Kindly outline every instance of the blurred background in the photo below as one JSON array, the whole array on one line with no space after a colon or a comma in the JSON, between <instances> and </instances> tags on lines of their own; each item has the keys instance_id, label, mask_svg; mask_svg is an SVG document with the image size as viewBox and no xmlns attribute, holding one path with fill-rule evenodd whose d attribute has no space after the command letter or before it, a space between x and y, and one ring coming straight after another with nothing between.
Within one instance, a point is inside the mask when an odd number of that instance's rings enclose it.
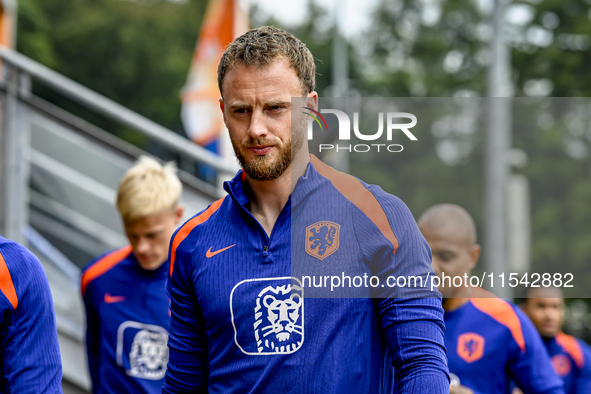
<instances>
[{"instance_id":1,"label":"blurred background","mask_svg":"<svg viewBox=\"0 0 591 394\"><path fill-rule=\"evenodd\" d=\"M251 27L272 24L292 32L307 45L317 60L317 90L321 97L440 97L455 98L508 97L489 101L483 122L442 122L419 136L420 143L365 172L356 155L335 164L401 197L416 217L433 204L445 202L463 205L475 218L484 252L479 267L511 272L551 272L566 260L591 286L591 128L589 103L566 98L586 97L591 94L591 0L369 0L362 2L305 0L282 2L267 0L2 0L0 35L1 80L0 85L0 234L29 246L44 263L54 296L63 361L66 393L85 392L89 386L83 344L83 310L78 290L79 268L95 256L126 243L114 205L115 190L123 173L139 155L146 152L165 161L176 160L180 167L188 216L192 216L221 195L220 184L236 171L217 107L216 65L224 45ZM566 332L591 340L591 324L588 299L568 299ZM517 117L514 112L525 96L537 101L545 97L565 97L561 101L547 100L547 108L533 117ZM510 298L519 295L509 291L498 295Z\"/></svg>"}]
</instances>

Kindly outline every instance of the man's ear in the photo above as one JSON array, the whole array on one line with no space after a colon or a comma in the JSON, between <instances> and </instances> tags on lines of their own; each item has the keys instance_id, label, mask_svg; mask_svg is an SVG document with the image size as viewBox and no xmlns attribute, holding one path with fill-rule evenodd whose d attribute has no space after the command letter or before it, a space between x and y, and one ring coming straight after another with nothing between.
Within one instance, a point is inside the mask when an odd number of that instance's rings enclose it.
<instances>
[{"instance_id":1,"label":"man's ear","mask_svg":"<svg viewBox=\"0 0 591 394\"><path fill-rule=\"evenodd\" d=\"M184 212L185 208L183 205L180 205L175 208L174 217L175 215L175 226L179 224L183 217Z\"/></svg>"},{"instance_id":2,"label":"man's ear","mask_svg":"<svg viewBox=\"0 0 591 394\"><path fill-rule=\"evenodd\" d=\"M479 244L475 244L470 248L469 255L470 253L471 263L471 269L472 269L477 265L481 251L481 247Z\"/></svg>"},{"instance_id":3,"label":"man's ear","mask_svg":"<svg viewBox=\"0 0 591 394\"><path fill-rule=\"evenodd\" d=\"M308 93L306 100L306 106L315 110L318 110L318 95L316 91L311 91L313 92Z\"/></svg>"}]
</instances>

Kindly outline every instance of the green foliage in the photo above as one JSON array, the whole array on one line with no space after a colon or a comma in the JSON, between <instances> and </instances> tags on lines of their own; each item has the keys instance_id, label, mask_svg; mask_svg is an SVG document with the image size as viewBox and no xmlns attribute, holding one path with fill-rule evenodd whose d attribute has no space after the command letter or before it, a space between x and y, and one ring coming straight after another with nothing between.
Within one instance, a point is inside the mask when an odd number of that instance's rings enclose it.
<instances>
[{"instance_id":1,"label":"green foliage","mask_svg":"<svg viewBox=\"0 0 591 394\"><path fill-rule=\"evenodd\" d=\"M19 51L167 127L181 131L179 92L185 81L207 1L203 0L176 2L161 0L20 0L17 38ZM475 0L381 0L368 33L351 40L349 69L352 87L369 97L419 97L484 96L489 55L487 46L490 35L486 13ZM512 169L527 176L531 190L532 240L532 259L535 269L552 271L566 260L591 281L588 263L591 259L591 190L590 131L588 126L578 131L572 128L559 102L553 101L547 111L556 119L551 122L538 113L536 118L514 114L513 146L527 152L528 161L525 167ZM457 203L467 208L475 218L479 229L483 229L483 121L474 130L464 134L453 131L440 135L428 129L423 130L417 143L406 142L404 153L375 157L371 167L355 160L352 165L356 175L401 197L417 216L432 204L444 202ZM591 84L587 68L591 61L591 42L590 3L586 0L524 0L512 2L512 7L519 7L532 17L507 27L511 42L512 72L516 96L543 94L555 96L591 96ZM317 91L324 96L332 82L332 51L334 27L332 16L315 1L308 1L308 17L301 25L285 27L307 44L317 59ZM442 160L441 152L444 145L465 151L457 160ZM267 24L281 25L276 21L262 20L254 7L251 11L252 27ZM61 100L41 90L53 102Z\"/></svg>"},{"instance_id":2,"label":"green foliage","mask_svg":"<svg viewBox=\"0 0 591 394\"><path fill-rule=\"evenodd\" d=\"M19 3L18 46L19 51L53 68L57 71L133 110L169 128L181 130L179 92L186 79L192 55L198 35L206 2L202 1L190 1L182 3L161 0L141 1L103 0L88 1L84 0L24 0Z\"/></svg>"},{"instance_id":3,"label":"green foliage","mask_svg":"<svg viewBox=\"0 0 591 394\"><path fill-rule=\"evenodd\" d=\"M473 0L406 1L402 0L380 1L374 17L375 22L358 50L368 93L379 96L484 96L489 53L487 48L490 31L486 24L488 16ZM524 105L514 105L513 146L526 152L528 161L524 168L513 168L513 172L525 174L530 183L532 227L532 271L555 272L566 265L587 283L591 280L588 264L591 259L591 212L588 207L591 195L590 172L591 168L589 120L579 113L568 113L577 103L552 100L546 110L533 116L523 116ZM522 18L507 26L507 33L510 41L513 73L516 95L590 96L591 81L587 76L591 53L591 4L585 0L534 0L528 1L513 1L507 16L515 15L518 9L531 19ZM429 129L419 135L420 147L405 142L405 151L364 170L361 165L359 176L368 181L379 184L401 197L417 216L430 205L443 202L457 203L467 208L475 218L479 229L483 228L483 203L484 173L482 168L484 123L466 141L470 147L469 154L456 163L444 163L436 146L450 139L449 135L435 135ZM572 128L573 119L584 125L576 130ZM580 112L589 112L587 104ZM548 114L553 114L553 120L548 121Z\"/></svg>"}]
</instances>

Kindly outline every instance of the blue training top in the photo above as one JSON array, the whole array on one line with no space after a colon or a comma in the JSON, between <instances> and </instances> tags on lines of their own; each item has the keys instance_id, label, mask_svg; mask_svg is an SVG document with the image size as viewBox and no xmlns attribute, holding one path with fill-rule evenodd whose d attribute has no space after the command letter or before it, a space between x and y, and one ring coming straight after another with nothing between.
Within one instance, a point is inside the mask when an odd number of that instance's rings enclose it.
<instances>
[{"instance_id":1,"label":"blue training top","mask_svg":"<svg viewBox=\"0 0 591 394\"><path fill-rule=\"evenodd\" d=\"M591 347L586 343L579 339L561 332L553 338L543 338L547 350L551 358L552 364L556 373L564 380L564 387L566 394L584 394L591 393Z\"/></svg>"},{"instance_id":2,"label":"blue training top","mask_svg":"<svg viewBox=\"0 0 591 394\"><path fill-rule=\"evenodd\" d=\"M167 344L170 319L169 300L165 290L168 268L168 262L153 271L142 269L132 252L131 245L118 250L110 252L89 263L83 271L81 289L86 309L87 321L87 331L86 340L89 367L94 394L145 393L156 394L161 392L168 359L168 351Z\"/></svg>"},{"instance_id":3,"label":"blue training top","mask_svg":"<svg viewBox=\"0 0 591 394\"><path fill-rule=\"evenodd\" d=\"M449 383L443 343L443 313L439 292L421 289L397 292L383 285L389 276L412 275L422 278L432 274L430 250L407 207L397 198L348 175L337 172L312 156L312 160L276 221L270 237L246 207L249 199L243 190L243 172L223 186L229 195L217 201L185 223L173 236L170 249L171 275L167 288L171 299L170 359L163 393L354 393L358 394L392 392L393 363L398 373L401 393L449 393ZM324 277L337 275L344 284L334 291ZM373 275L382 281L377 287L367 283ZM407 298L386 298L393 294Z\"/></svg>"},{"instance_id":4,"label":"blue training top","mask_svg":"<svg viewBox=\"0 0 591 394\"><path fill-rule=\"evenodd\" d=\"M477 289L481 293L479 298L473 297L466 304L455 310L444 313L446 327L445 344L448 351L448 360L449 370L459 378L462 385L472 389L475 394L511 394L511 380L526 394L564 394L561 381L552 368L548 354L537 331L527 316L518 308L506 300L496 298L490 293Z\"/></svg>"},{"instance_id":5,"label":"blue training top","mask_svg":"<svg viewBox=\"0 0 591 394\"><path fill-rule=\"evenodd\" d=\"M1 351L0 364L0 393L36 394L41 393L61 393L62 369L52 297L46 275L40 262L33 254L21 245L0 236L0 347Z\"/></svg>"}]
</instances>

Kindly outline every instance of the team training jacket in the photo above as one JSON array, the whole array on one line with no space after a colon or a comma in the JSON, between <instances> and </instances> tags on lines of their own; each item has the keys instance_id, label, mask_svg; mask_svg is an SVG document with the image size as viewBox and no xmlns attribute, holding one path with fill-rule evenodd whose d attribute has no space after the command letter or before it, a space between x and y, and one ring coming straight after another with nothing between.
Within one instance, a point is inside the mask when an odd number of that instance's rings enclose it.
<instances>
[{"instance_id":1,"label":"team training jacket","mask_svg":"<svg viewBox=\"0 0 591 394\"><path fill-rule=\"evenodd\" d=\"M475 394L511 394L511 380L526 394L564 394L561 381L552 368L548 354L544 347L541 339L534 326L521 310L509 302L498 298L487 298L493 294L478 289L482 298L472 297L468 303L453 311L445 313L445 323L446 327L445 344L447 351L449 371L458 377L462 385L472 389Z\"/></svg>"},{"instance_id":2,"label":"team training jacket","mask_svg":"<svg viewBox=\"0 0 591 394\"><path fill-rule=\"evenodd\" d=\"M591 393L591 347L580 339L567 335L563 333L559 333L556 337L550 338L543 338L547 350L551 358L552 364L556 373L564 380L564 387L566 394L584 394Z\"/></svg>"},{"instance_id":3,"label":"team training jacket","mask_svg":"<svg viewBox=\"0 0 591 394\"><path fill-rule=\"evenodd\" d=\"M168 269L167 262L154 271L143 270L131 250L131 246L127 246L109 253L89 263L83 271L81 289L86 309L87 321L87 332L86 339L89 368L94 394L146 393L155 394L161 392L168 356L167 340L170 319L169 310L169 300L165 291L165 285Z\"/></svg>"},{"instance_id":4,"label":"team training jacket","mask_svg":"<svg viewBox=\"0 0 591 394\"><path fill-rule=\"evenodd\" d=\"M361 285L363 277L379 276L385 282L387 275L432 275L430 250L407 207L397 198L346 174L338 173L312 156L312 160L277 219L270 237L245 207L248 201L242 183L243 171L223 186L229 195L213 204L184 224L173 236L170 249L171 277L167 288L171 299L172 318L169 342L170 358L163 393L305 393L368 393L392 392L393 362L399 375L402 393L449 393L449 386L443 341L443 312L438 291L421 293L431 298L416 299L414 291L396 293L407 299L373 299L368 297L388 296L388 288ZM343 276L348 291L339 290L337 298L313 298L331 296L330 286L319 288L319 276Z\"/></svg>"},{"instance_id":5,"label":"team training jacket","mask_svg":"<svg viewBox=\"0 0 591 394\"><path fill-rule=\"evenodd\" d=\"M0 236L0 393L36 394L41 393L62 393L61 383L62 371L52 297L46 276L41 264L33 254L21 245Z\"/></svg>"}]
</instances>

